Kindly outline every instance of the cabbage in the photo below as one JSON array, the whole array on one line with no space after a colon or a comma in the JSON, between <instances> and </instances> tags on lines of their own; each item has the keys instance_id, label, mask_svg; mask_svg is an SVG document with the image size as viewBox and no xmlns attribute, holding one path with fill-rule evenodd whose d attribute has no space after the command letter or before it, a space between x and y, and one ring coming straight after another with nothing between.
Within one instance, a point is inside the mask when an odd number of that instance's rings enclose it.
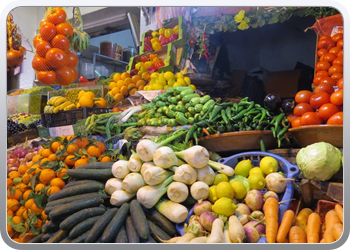
<instances>
[{"instance_id":1,"label":"cabbage","mask_svg":"<svg viewBox=\"0 0 350 250\"><path fill-rule=\"evenodd\" d=\"M318 181L324 181L328 180L339 170L342 165L342 154L340 150L332 145L328 143L324 142L319 142L310 145L301 149L297 154L296 158L296 162L303 176L308 179Z\"/></svg>"}]
</instances>

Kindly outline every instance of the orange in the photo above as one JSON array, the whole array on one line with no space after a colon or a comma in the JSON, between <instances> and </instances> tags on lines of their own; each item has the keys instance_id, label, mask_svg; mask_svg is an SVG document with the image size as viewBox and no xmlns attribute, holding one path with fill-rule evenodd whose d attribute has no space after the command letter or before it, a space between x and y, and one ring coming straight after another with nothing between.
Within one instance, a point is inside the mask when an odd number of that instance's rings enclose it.
<instances>
[{"instance_id":1,"label":"orange","mask_svg":"<svg viewBox=\"0 0 350 250\"><path fill-rule=\"evenodd\" d=\"M27 209L23 206L22 206L16 211L15 215L18 216L22 216L23 212Z\"/></svg>"},{"instance_id":2,"label":"orange","mask_svg":"<svg viewBox=\"0 0 350 250\"><path fill-rule=\"evenodd\" d=\"M31 207L31 210L36 214L40 214L44 209L43 208L39 208L35 203L36 202L34 202Z\"/></svg>"},{"instance_id":3,"label":"orange","mask_svg":"<svg viewBox=\"0 0 350 250\"><path fill-rule=\"evenodd\" d=\"M103 156L100 161L101 162L111 162L111 158L108 156Z\"/></svg>"},{"instance_id":4,"label":"orange","mask_svg":"<svg viewBox=\"0 0 350 250\"><path fill-rule=\"evenodd\" d=\"M56 152L59 148L61 145L61 143L57 141L56 141L52 143L51 146L51 150L54 152Z\"/></svg>"},{"instance_id":5,"label":"orange","mask_svg":"<svg viewBox=\"0 0 350 250\"><path fill-rule=\"evenodd\" d=\"M71 159L77 157L74 155L69 155L65 158L65 162L67 165L74 166L74 165L76 161L77 160Z\"/></svg>"},{"instance_id":6,"label":"orange","mask_svg":"<svg viewBox=\"0 0 350 250\"><path fill-rule=\"evenodd\" d=\"M111 90L115 87L117 86L117 82L112 81L112 83L111 81L108 85L108 89Z\"/></svg>"},{"instance_id":7,"label":"orange","mask_svg":"<svg viewBox=\"0 0 350 250\"><path fill-rule=\"evenodd\" d=\"M41 153L46 149L42 147L38 150L37 155L41 155Z\"/></svg>"},{"instance_id":8,"label":"orange","mask_svg":"<svg viewBox=\"0 0 350 250\"><path fill-rule=\"evenodd\" d=\"M57 178L52 179L50 183L50 186L56 186L60 188L61 189L65 186L65 182L60 178L55 177Z\"/></svg>"},{"instance_id":9,"label":"orange","mask_svg":"<svg viewBox=\"0 0 350 250\"><path fill-rule=\"evenodd\" d=\"M139 92L140 91L145 89L143 88L146 86L142 85L138 87Z\"/></svg>"},{"instance_id":10,"label":"orange","mask_svg":"<svg viewBox=\"0 0 350 250\"><path fill-rule=\"evenodd\" d=\"M31 207L34 202L34 200L35 199L31 198L27 200L24 205L26 209L27 208L28 210L28 208L32 208Z\"/></svg>"},{"instance_id":11,"label":"orange","mask_svg":"<svg viewBox=\"0 0 350 250\"><path fill-rule=\"evenodd\" d=\"M66 175L67 175L68 168L63 168L56 173L56 174L58 178L61 178L65 176Z\"/></svg>"},{"instance_id":12,"label":"orange","mask_svg":"<svg viewBox=\"0 0 350 250\"><path fill-rule=\"evenodd\" d=\"M148 81L150 77L150 74L147 72L143 72L141 76L142 79L146 81Z\"/></svg>"},{"instance_id":13,"label":"orange","mask_svg":"<svg viewBox=\"0 0 350 250\"><path fill-rule=\"evenodd\" d=\"M115 95L114 98L115 101L120 101L124 99L124 95L120 93L119 93Z\"/></svg>"},{"instance_id":14,"label":"orange","mask_svg":"<svg viewBox=\"0 0 350 250\"><path fill-rule=\"evenodd\" d=\"M123 86L122 88L121 86L120 93L125 96L127 95L128 86L127 88L127 86Z\"/></svg>"},{"instance_id":15,"label":"orange","mask_svg":"<svg viewBox=\"0 0 350 250\"><path fill-rule=\"evenodd\" d=\"M56 153L55 155L54 153L52 154L48 157L49 161L57 161Z\"/></svg>"},{"instance_id":16,"label":"orange","mask_svg":"<svg viewBox=\"0 0 350 250\"><path fill-rule=\"evenodd\" d=\"M10 237L12 237L12 235L13 235L15 231L13 230L12 226L7 224L7 231Z\"/></svg>"},{"instance_id":17,"label":"orange","mask_svg":"<svg viewBox=\"0 0 350 250\"><path fill-rule=\"evenodd\" d=\"M15 188L21 191L22 193L27 189L28 185L24 183L20 183L16 185Z\"/></svg>"},{"instance_id":18,"label":"orange","mask_svg":"<svg viewBox=\"0 0 350 250\"><path fill-rule=\"evenodd\" d=\"M49 158L43 158L42 160L41 158L40 165L43 166L45 162L49 162L50 161Z\"/></svg>"},{"instance_id":19,"label":"orange","mask_svg":"<svg viewBox=\"0 0 350 250\"><path fill-rule=\"evenodd\" d=\"M7 199L7 209L12 211L15 212L19 209L20 205L19 201L14 199Z\"/></svg>"},{"instance_id":20,"label":"orange","mask_svg":"<svg viewBox=\"0 0 350 250\"><path fill-rule=\"evenodd\" d=\"M114 87L111 91L113 96L119 93L120 93L120 88L118 87Z\"/></svg>"},{"instance_id":21,"label":"orange","mask_svg":"<svg viewBox=\"0 0 350 250\"><path fill-rule=\"evenodd\" d=\"M75 168L82 165L88 164L89 160L85 158L84 159L82 158L80 159L79 159L75 162L74 166Z\"/></svg>"},{"instance_id":22,"label":"orange","mask_svg":"<svg viewBox=\"0 0 350 250\"><path fill-rule=\"evenodd\" d=\"M126 78L124 81L124 85L127 86L132 83L132 79L130 78Z\"/></svg>"},{"instance_id":23,"label":"orange","mask_svg":"<svg viewBox=\"0 0 350 250\"><path fill-rule=\"evenodd\" d=\"M19 216L15 215L14 217L13 215L13 222L15 225L21 223L22 222L22 218Z\"/></svg>"},{"instance_id":24,"label":"orange","mask_svg":"<svg viewBox=\"0 0 350 250\"><path fill-rule=\"evenodd\" d=\"M135 76L131 76L133 77L131 78L133 83L135 83L136 85L137 81L141 80L141 76L137 75L133 75Z\"/></svg>"},{"instance_id":25,"label":"orange","mask_svg":"<svg viewBox=\"0 0 350 250\"><path fill-rule=\"evenodd\" d=\"M11 210L8 210L7 212L7 216L13 216L14 214L15 213Z\"/></svg>"},{"instance_id":26,"label":"orange","mask_svg":"<svg viewBox=\"0 0 350 250\"><path fill-rule=\"evenodd\" d=\"M43 219L44 221L47 217L47 213L46 215L45 210L43 210L41 214L42 221Z\"/></svg>"},{"instance_id":27,"label":"orange","mask_svg":"<svg viewBox=\"0 0 350 250\"><path fill-rule=\"evenodd\" d=\"M61 190L59 187L55 186L51 186L47 191L47 195L49 196Z\"/></svg>"},{"instance_id":28,"label":"orange","mask_svg":"<svg viewBox=\"0 0 350 250\"><path fill-rule=\"evenodd\" d=\"M17 171L12 171L8 174L8 178L12 179L20 177L20 173Z\"/></svg>"},{"instance_id":29,"label":"orange","mask_svg":"<svg viewBox=\"0 0 350 250\"><path fill-rule=\"evenodd\" d=\"M44 184L48 184L52 179L56 177L55 171L53 169L45 168L47 169L43 169L40 174L39 178L40 182Z\"/></svg>"},{"instance_id":30,"label":"orange","mask_svg":"<svg viewBox=\"0 0 350 250\"><path fill-rule=\"evenodd\" d=\"M123 80L119 80L117 83L117 87L119 87L120 88L124 86L124 81Z\"/></svg>"},{"instance_id":31,"label":"orange","mask_svg":"<svg viewBox=\"0 0 350 250\"><path fill-rule=\"evenodd\" d=\"M89 161L90 157L89 155L82 155L80 159L84 159L88 161Z\"/></svg>"},{"instance_id":32,"label":"orange","mask_svg":"<svg viewBox=\"0 0 350 250\"><path fill-rule=\"evenodd\" d=\"M136 87L139 88L141 86L145 86L146 82L145 81L141 79L142 80L137 81L136 83Z\"/></svg>"},{"instance_id":33,"label":"orange","mask_svg":"<svg viewBox=\"0 0 350 250\"><path fill-rule=\"evenodd\" d=\"M129 88L127 89L136 88L136 84L134 83L130 83L127 87Z\"/></svg>"},{"instance_id":34,"label":"orange","mask_svg":"<svg viewBox=\"0 0 350 250\"><path fill-rule=\"evenodd\" d=\"M39 173L42 169L42 167L37 167L34 172L36 175L39 174Z\"/></svg>"},{"instance_id":35,"label":"orange","mask_svg":"<svg viewBox=\"0 0 350 250\"><path fill-rule=\"evenodd\" d=\"M20 200L21 196L22 196L22 192L18 189L10 189L12 190L8 190L7 193L7 198L11 199Z\"/></svg>"},{"instance_id":36,"label":"orange","mask_svg":"<svg viewBox=\"0 0 350 250\"><path fill-rule=\"evenodd\" d=\"M135 94L135 92L139 89L134 88L129 91L129 95L131 95L131 96Z\"/></svg>"},{"instance_id":37,"label":"orange","mask_svg":"<svg viewBox=\"0 0 350 250\"><path fill-rule=\"evenodd\" d=\"M37 228L41 228L42 226L42 222L44 222L40 219L38 217L35 222L33 224L34 227ZM42 210L41 214L42 214L44 210Z\"/></svg>"},{"instance_id":38,"label":"orange","mask_svg":"<svg viewBox=\"0 0 350 250\"><path fill-rule=\"evenodd\" d=\"M26 164L28 167L31 167L34 163L31 161Z\"/></svg>"},{"instance_id":39,"label":"orange","mask_svg":"<svg viewBox=\"0 0 350 250\"><path fill-rule=\"evenodd\" d=\"M7 178L7 189L14 184L13 183L13 182L11 178Z\"/></svg>"},{"instance_id":40,"label":"orange","mask_svg":"<svg viewBox=\"0 0 350 250\"><path fill-rule=\"evenodd\" d=\"M68 145L66 150L67 154L73 154L77 151L78 147L78 145L74 143L69 145Z\"/></svg>"},{"instance_id":41,"label":"orange","mask_svg":"<svg viewBox=\"0 0 350 250\"><path fill-rule=\"evenodd\" d=\"M26 190L23 194L22 196L23 200L27 200L28 199L30 194L31 194L32 190Z\"/></svg>"},{"instance_id":42,"label":"orange","mask_svg":"<svg viewBox=\"0 0 350 250\"><path fill-rule=\"evenodd\" d=\"M52 155L52 151L48 148L46 149L45 149L42 151L41 156L44 158L48 158L51 153Z\"/></svg>"},{"instance_id":43,"label":"orange","mask_svg":"<svg viewBox=\"0 0 350 250\"><path fill-rule=\"evenodd\" d=\"M125 80L126 78L130 78L130 74L127 72L123 72L121 75L121 80Z\"/></svg>"},{"instance_id":44,"label":"orange","mask_svg":"<svg viewBox=\"0 0 350 250\"><path fill-rule=\"evenodd\" d=\"M35 163L39 161L39 160L43 158L40 154L35 155L32 159L32 162Z\"/></svg>"},{"instance_id":45,"label":"orange","mask_svg":"<svg viewBox=\"0 0 350 250\"><path fill-rule=\"evenodd\" d=\"M45 190L42 190L46 188L46 185L42 183L38 183L35 187L34 190L36 193L40 192L43 193L41 192Z\"/></svg>"},{"instance_id":46,"label":"orange","mask_svg":"<svg viewBox=\"0 0 350 250\"><path fill-rule=\"evenodd\" d=\"M18 171L22 176L25 172L26 174L26 170L27 171L29 167L26 165L22 165L20 166L19 166Z\"/></svg>"},{"instance_id":47,"label":"orange","mask_svg":"<svg viewBox=\"0 0 350 250\"><path fill-rule=\"evenodd\" d=\"M96 157L98 158L99 157L101 153L100 149L96 146L92 145L93 146L89 146L87 149L87 154L88 152L89 156Z\"/></svg>"},{"instance_id":48,"label":"orange","mask_svg":"<svg viewBox=\"0 0 350 250\"><path fill-rule=\"evenodd\" d=\"M70 135L66 137L68 141L70 141L76 138L75 137L74 135Z\"/></svg>"},{"instance_id":49,"label":"orange","mask_svg":"<svg viewBox=\"0 0 350 250\"><path fill-rule=\"evenodd\" d=\"M121 74L119 73L115 73L113 76L113 80L116 82L120 80L121 80Z\"/></svg>"},{"instance_id":50,"label":"orange","mask_svg":"<svg viewBox=\"0 0 350 250\"><path fill-rule=\"evenodd\" d=\"M22 217L25 219L29 219L27 218L32 217L31 212L32 214L31 207L31 206L29 208L25 208L27 209L22 213ZM32 205L33 204L29 204L31 205Z\"/></svg>"},{"instance_id":51,"label":"orange","mask_svg":"<svg viewBox=\"0 0 350 250\"><path fill-rule=\"evenodd\" d=\"M89 142L86 138L82 137L83 138L80 138L75 141L76 145L80 148L85 148L89 143Z\"/></svg>"},{"instance_id":52,"label":"orange","mask_svg":"<svg viewBox=\"0 0 350 250\"><path fill-rule=\"evenodd\" d=\"M22 177L22 182L27 184L28 183L30 182L31 178L31 176L27 173L25 173Z\"/></svg>"},{"instance_id":53,"label":"orange","mask_svg":"<svg viewBox=\"0 0 350 250\"><path fill-rule=\"evenodd\" d=\"M97 142L97 147L100 149L101 153L105 152L106 149L104 143L100 142Z\"/></svg>"}]
</instances>

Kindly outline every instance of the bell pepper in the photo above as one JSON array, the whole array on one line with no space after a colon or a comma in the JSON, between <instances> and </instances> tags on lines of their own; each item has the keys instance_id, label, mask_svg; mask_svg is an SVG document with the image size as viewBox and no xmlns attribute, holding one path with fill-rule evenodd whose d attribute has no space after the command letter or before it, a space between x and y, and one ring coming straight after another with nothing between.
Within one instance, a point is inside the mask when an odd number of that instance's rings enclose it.
<instances>
[{"instance_id":1,"label":"bell pepper","mask_svg":"<svg viewBox=\"0 0 350 250\"><path fill-rule=\"evenodd\" d=\"M158 54L149 54L149 58L151 61L155 58L158 57Z\"/></svg>"},{"instance_id":2,"label":"bell pepper","mask_svg":"<svg viewBox=\"0 0 350 250\"><path fill-rule=\"evenodd\" d=\"M94 102L94 104L95 104L97 108L106 108L107 104L105 99L101 97L102 98L93 98Z\"/></svg>"},{"instance_id":3,"label":"bell pepper","mask_svg":"<svg viewBox=\"0 0 350 250\"><path fill-rule=\"evenodd\" d=\"M147 62L148 61L148 57L146 55L142 55L141 58L141 62Z\"/></svg>"},{"instance_id":4,"label":"bell pepper","mask_svg":"<svg viewBox=\"0 0 350 250\"><path fill-rule=\"evenodd\" d=\"M158 39L158 37L155 37L151 39L151 44L156 43L154 42L159 42Z\"/></svg>"},{"instance_id":5,"label":"bell pepper","mask_svg":"<svg viewBox=\"0 0 350 250\"><path fill-rule=\"evenodd\" d=\"M169 38L172 33L173 35L173 30L169 28L170 29L166 29L164 32L165 37L168 38Z\"/></svg>"},{"instance_id":6,"label":"bell pepper","mask_svg":"<svg viewBox=\"0 0 350 250\"><path fill-rule=\"evenodd\" d=\"M82 107L87 107L92 108L94 104L94 101L92 97L91 96L83 95L79 100L79 106Z\"/></svg>"},{"instance_id":7,"label":"bell pepper","mask_svg":"<svg viewBox=\"0 0 350 250\"><path fill-rule=\"evenodd\" d=\"M163 28L163 27L159 29L158 32L159 36L164 34L165 28Z\"/></svg>"},{"instance_id":8,"label":"bell pepper","mask_svg":"<svg viewBox=\"0 0 350 250\"><path fill-rule=\"evenodd\" d=\"M171 34L169 38L169 42L172 42L177 40L178 39L178 35L174 33L172 34Z\"/></svg>"},{"instance_id":9,"label":"bell pepper","mask_svg":"<svg viewBox=\"0 0 350 250\"><path fill-rule=\"evenodd\" d=\"M153 38L160 36L158 35L160 34L156 31L153 31L151 34Z\"/></svg>"},{"instance_id":10,"label":"bell pepper","mask_svg":"<svg viewBox=\"0 0 350 250\"><path fill-rule=\"evenodd\" d=\"M176 34L180 33L179 32L179 26L177 25L173 28L173 32Z\"/></svg>"},{"instance_id":11,"label":"bell pepper","mask_svg":"<svg viewBox=\"0 0 350 250\"><path fill-rule=\"evenodd\" d=\"M161 45L158 41L153 43L152 42L152 47L154 51L156 51L160 50L162 46Z\"/></svg>"}]
</instances>

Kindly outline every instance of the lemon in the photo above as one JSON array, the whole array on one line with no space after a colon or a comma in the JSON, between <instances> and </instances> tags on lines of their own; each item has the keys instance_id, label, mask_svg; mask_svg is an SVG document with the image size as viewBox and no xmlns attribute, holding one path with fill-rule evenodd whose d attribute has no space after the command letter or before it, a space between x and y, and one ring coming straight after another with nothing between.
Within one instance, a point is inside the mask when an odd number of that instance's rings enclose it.
<instances>
[{"instance_id":1,"label":"lemon","mask_svg":"<svg viewBox=\"0 0 350 250\"><path fill-rule=\"evenodd\" d=\"M158 83L162 85L163 86L165 86L167 83L164 77L159 77L156 81L156 83Z\"/></svg>"},{"instance_id":2,"label":"lemon","mask_svg":"<svg viewBox=\"0 0 350 250\"><path fill-rule=\"evenodd\" d=\"M157 72L153 72L150 77L153 79L157 79L159 77L159 73Z\"/></svg>"},{"instance_id":3,"label":"lemon","mask_svg":"<svg viewBox=\"0 0 350 250\"><path fill-rule=\"evenodd\" d=\"M163 89L163 85L158 82L151 84L152 91L153 90L162 90Z\"/></svg>"},{"instance_id":4,"label":"lemon","mask_svg":"<svg viewBox=\"0 0 350 250\"><path fill-rule=\"evenodd\" d=\"M224 197L228 198L233 199L234 195L234 190L230 183L226 182L220 182L220 183L215 186L217 186L216 189L217 197L220 198Z\"/></svg>"},{"instance_id":5,"label":"lemon","mask_svg":"<svg viewBox=\"0 0 350 250\"><path fill-rule=\"evenodd\" d=\"M238 181L233 181L231 184L232 188L233 186L234 192L234 198L238 199L239 200L244 198L247 193L247 190L243 183L242 183Z\"/></svg>"},{"instance_id":6,"label":"lemon","mask_svg":"<svg viewBox=\"0 0 350 250\"><path fill-rule=\"evenodd\" d=\"M195 85L191 84L187 86L191 87L195 92L196 89Z\"/></svg>"},{"instance_id":7,"label":"lemon","mask_svg":"<svg viewBox=\"0 0 350 250\"><path fill-rule=\"evenodd\" d=\"M253 174L248 177L248 182L251 189L254 189L261 190L265 188L266 184L265 177L260 174Z\"/></svg>"},{"instance_id":8,"label":"lemon","mask_svg":"<svg viewBox=\"0 0 350 250\"><path fill-rule=\"evenodd\" d=\"M278 163L276 159L270 156L265 156L260 160L260 164L259 165L262 171L265 175L267 175L273 172L277 172L278 170Z\"/></svg>"},{"instance_id":9,"label":"lemon","mask_svg":"<svg viewBox=\"0 0 350 250\"><path fill-rule=\"evenodd\" d=\"M185 77L183 78L186 84L186 85L190 85L191 83L191 79L189 77Z\"/></svg>"},{"instance_id":10,"label":"lemon","mask_svg":"<svg viewBox=\"0 0 350 250\"><path fill-rule=\"evenodd\" d=\"M184 86L180 84L182 83L176 82L173 84L173 87L180 86Z\"/></svg>"},{"instance_id":11,"label":"lemon","mask_svg":"<svg viewBox=\"0 0 350 250\"><path fill-rule=\"evenodd\" d=\"M249 175L258 174L260 174L264 176L266 175L262 172L261 168L257 167L253 167L249 172Z\"/></svg>"},{"instance_id":12,"label":"lemon","mask_svg":"<svg viewBox=\"0 0 350 250\"><path fill-rule=\"evenodd\" d=\"M228 182L228 176L224 174L220 174L222 173L215 175L214 182L213 184L215 185L220 184L218 183L225 181L223 182Z\"/></svg>"},{"instance_id":13,"label":"lemon","mask_svg":"<svg viewBox=\"0 0 350 250\"><path fill-rule=\"evenodd\" d=\"M175 76L177 79L182 78L184 77L182 73L181 72L177 72L175 75Z\"/></svg>"},{"instance_id":14,"label":"lemon","mask_svg":"<svg viewBox=\"0 0 350 250\"><path fill-rule=\"evenodd\" d=\"M164 73L164 78L168 81L172 79L176 80L175 79L175 76L173 72L169 71L168 71Z\"/></svg>"},{"instance_id":15,"label":"lemon","mask_svg":"<svg viewBox=\"0 0 350 250\"><path fill-rule=\"evenodd\" d=\"M212 185L212 187L211 185L209 189L209 193L208 200L212 203L214 203L218 198L216 192L216 185Z\"/></svg>"},{"instance_id":16,"label":"lemon","mask_svg":"<svg viewBox=\"0 0 350 250\"><path fill-rule=\"evenodd\" d=\"M228 217L234 214L237 207L237 206L233 201L232 199L224 197L220 198L212 205L212 211L217 214L219 215L223 215Z\"/></svg>"},{"instance_id":17,"label":"lemon","mask_svg":"<svg viewBox=\"0 0 350 250\"><path fill-rule=\"evenodd\" d=\"M246 159L239 162L235 167L235 175L240 175L248 178L249 172L252 168L252 163L250 159Z\"/></svg>"},{"instance_id":18,"label":"lemon","mask_svg":"<svg viewBox=\"0 0 350 250\"><path fill-rule=\"evenodd\" d=\"M175 81L178 82L180 84L182 85L180 86L186 86L186 83L184 79L183 78L179 78Z\"/></svg>"},{"instance_id":19,"label":"lemon","mask_svg":"<svg viewBox=\"0 0 350 250\"><path fill-rule=\"evenodd\" d=\"M167 82L167 83L169 86L173 86L176 81L174 80L176 79L169 79Z\"/></svg>"}]
</instances>

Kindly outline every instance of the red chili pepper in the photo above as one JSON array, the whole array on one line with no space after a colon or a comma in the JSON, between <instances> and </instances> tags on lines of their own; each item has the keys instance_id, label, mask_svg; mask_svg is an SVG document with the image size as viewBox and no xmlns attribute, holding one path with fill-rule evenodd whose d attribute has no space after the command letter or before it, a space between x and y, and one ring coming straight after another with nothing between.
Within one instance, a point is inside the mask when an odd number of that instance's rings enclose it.
<instances>
[{"instance_id":1,"label":"red chili pepper","mask_svg":"<svg viewBox=\"0 0 350 250\"><path fill-rule=\"evenodd\" d=\"M210 61L209 57L208 57L207 53L204 53L204 55L208 62Z\"/></svg>"}]
</instances>

